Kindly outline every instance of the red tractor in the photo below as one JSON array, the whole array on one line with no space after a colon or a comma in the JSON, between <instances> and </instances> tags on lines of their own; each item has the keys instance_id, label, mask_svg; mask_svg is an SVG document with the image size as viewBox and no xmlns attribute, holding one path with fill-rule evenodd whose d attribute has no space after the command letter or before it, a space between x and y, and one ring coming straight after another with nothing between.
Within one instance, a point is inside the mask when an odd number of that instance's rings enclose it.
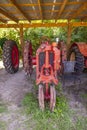
<instances>
[{"instance_id":1,"label":"red tractor","mask_svg":"<svg viewBox=\"0 0 87 130\"><path fill-rule=\"evenodd\" d=\"M24 65L24 69L26 74L30 76L32 74L33 66L34 65L36 65L36 83L38 86L38 95L39 105L42 110L44 110L45 106L44 104L44 100L50 101L50 110L53 111L56 103L56 94L55 87L58 83L58 77L57 75L61 69L59 68L62 68L63 62L67 60L66 51L66 47L64 43L64 42L55 43L55 42L51 44L50 43L48 38L44 37L41 41L40 46L37 51L36 54L36 56L33 56L33 54L32 45L30 41L26 41L25 43L24 50L24 59L23 57ZM17 72L19 67L19 55L18 48L14 40L6 40L3 46L3 60L5 68L10 74ZM87 67L87 44L83 43L73 43L70 48L69 51L68 56L68 60L73 61L75 61L75 65L74 68L75 72L82 72L85 67Z\"/></svg>"},{"instance_id":2,"label":"red tractor","mask_svg":"<svg viewBox=\"0 0 87 130\"><path fill-rule=\"evenodd\" d=\"M58 44L55 42L54 41L51 45L48 38L47 37L43 37L41 40L40 47L37 49L36 56L37 57L33 57L32 54L32 45L30 41L26 41L24 49L24 68L27 75L31 75L32 73L33 65L36 65L36 84L37 84L39 88L38 91L38 95L39 105L42 110L44 110L45 106L44 104L44 100L50 100L50 110L53 111L56 103L56 95L55 86L58 85L58 77L57 75L59 70L60 72L60 63L66 59L66 55L64 55L66 52L65 46L64 46L63 42L58 43ZM60 51L61 45L63 49L63 51Z\"/></svg>"}]
</instances>

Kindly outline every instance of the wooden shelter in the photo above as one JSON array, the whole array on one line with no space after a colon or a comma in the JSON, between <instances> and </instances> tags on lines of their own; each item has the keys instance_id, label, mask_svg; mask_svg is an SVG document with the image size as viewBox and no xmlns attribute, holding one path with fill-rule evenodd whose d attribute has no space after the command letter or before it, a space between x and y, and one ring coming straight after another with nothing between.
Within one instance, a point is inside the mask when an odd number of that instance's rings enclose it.
<instances>
[{"instance_id":1,"label":"wooden shelter","mask_svg":"<svg viewBox=\"0 0 87 130\"><path fill-rule=\"evenodd\" d=\"M50 27L67 26L68 28L68 39L67 43L69 44L70 42L70 38L73 26L77 27L78 26L87 26L87 22L85 21L87 17L87 0L0 0L0 19L1 23L0 24L0 28L20 28L20 35L22 45L23 43L23 28L36 27ZM52 22L50 23L46 23L45 21L47 20L52 20ZM40 22L38 23L35 22L36 20L40 20ZM76 20L79 22L74 22L74 20ZM62 22L58 21L61 20ZM64 19L65 21L65 22L63 21ZM13 22L10 22L11 21Z\"/></svg>"}]
</instances>

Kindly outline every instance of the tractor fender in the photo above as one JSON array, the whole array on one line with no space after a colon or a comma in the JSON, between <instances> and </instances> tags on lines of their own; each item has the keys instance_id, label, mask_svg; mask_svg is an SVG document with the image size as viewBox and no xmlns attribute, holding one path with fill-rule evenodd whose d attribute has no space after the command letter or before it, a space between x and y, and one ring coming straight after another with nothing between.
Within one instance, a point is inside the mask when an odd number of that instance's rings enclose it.
<instances>
[{"instance_id":1,"label":"tractor fender","mask_svg":"<svg viewBox=\"0 0 87 130\"><path fill-rule=\"evenodd\" d=\"M85 57L87 57L87 43L83 42L76 42L72 44L70 48L74 48L72 47L77 46L78 47L81 54Z\"/></svg>"}]
</instances>

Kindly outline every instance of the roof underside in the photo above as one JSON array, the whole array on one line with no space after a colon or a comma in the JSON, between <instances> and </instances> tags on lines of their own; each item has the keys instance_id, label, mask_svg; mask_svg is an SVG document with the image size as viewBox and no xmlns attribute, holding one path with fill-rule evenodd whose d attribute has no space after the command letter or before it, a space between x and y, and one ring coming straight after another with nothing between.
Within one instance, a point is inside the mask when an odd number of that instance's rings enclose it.
<instances>
[{"instance_id":1,"label":"roof underside","mask_svg":"<svg viewBox=\"0 0 87 130\"><path fill-rule=\"evenodd\" d=\"M61 19L65 20L66 18L67 20L78 19L83 20L87 18L87 0L0 0L0 21L4 23L7 23L9 21L19 22L22 21L26 21L30 22L34 20L55 20L56 23L57 21L57 20Z\"/></svg>"}]
</instances>

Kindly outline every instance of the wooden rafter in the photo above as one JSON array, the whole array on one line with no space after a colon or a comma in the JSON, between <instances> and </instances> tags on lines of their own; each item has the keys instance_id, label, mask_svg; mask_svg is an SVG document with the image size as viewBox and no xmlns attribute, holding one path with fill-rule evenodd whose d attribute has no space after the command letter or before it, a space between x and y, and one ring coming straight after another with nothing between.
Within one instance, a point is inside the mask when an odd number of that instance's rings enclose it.
<instances>
[{"instance_id":1,"label":"wooden rafter","mask_svg":"<svg viewBox=\"0 0 87 130\"><path fill-rule=\"evenodd\" d=\"M11 0L10 0L12 3L18 10L29 22L31 22L29 17L27 15L20 7L16 2L17 1Z\"/></svg>"},{"instance_id":2,"label":"wooden rafter","mask_svg":"<svg viewBox=\"0 0 87 130\"><path fill-rule=\"evenodd\" d=\"M38 0L38 2L40 13L41 18L43 21L43 16L42 11L41 4L40 0Z\"/></svg>"},{"instance_id":3,"label":"wooden rafter","mask_svg":"<svg viewBox=\"0 0 87 130\"><path fill-rule=\"evenodd\" d=\"M5 11L0 8L0 13L7 17L8 18L16 22L18 22L18 19L11 15L9 15L11 14Z\"/></svg>"},{"instance_id":4,"label":"wooden rafter","mask_svg":"<svg viewBox=\"0 0 87 130\"><path fill-rule=\"evenodd\" d=\"M0 22L7 23L7 21L3 19L0 18Z\"/></svg>"},{"instance_id":5,"label":"wooden rafter","mask_svg":"<svg viewBox=\"0 0 87 130\"><path fill-rule=\"evenodd\" d=\"M64 0L59 12L58 15L57 20L59 18L64 10L65 7L68 1L69 0ZM55 22L57 21L56 19Z\"/></svg>"},{"instance_id":6,"label":"wooden rafter","mask_svg":"<svg viewBox=\"0 0 87 130\"><path fill-rule=\"evenodd\" d=\"M83 17L83 14L81 19L82 21L87 20L87 15L84 15Z\"/></svg>"},{"instance_id":7,"label":"wooden rafter","mask_svg":"<svg viewBox=\"0 0 87 130\"><path fill-rule=\"evenodd\" d=\"M7 23L7 20L6 20L1 17L0 18L0 22Z\"/></svg>"},{"instance_id":8,"label":"wooden rafter","mask_svg":"<svg viewBox=\"0 0 87 130\"><path fill-rule=\"evenodd\" d=\"M25 13L35 13L33 12L39 13L39 10L34 10L36 11L30 10L26 10ZM47 12L45 13L50 12L59 12L61 10L44 10L44 12ZM78 10L76 9L67 9L63 11L66 12L66 13L70 11L75 12ZM18 14L19 12L15 10L16 11L8 11L13 14Z\"/></svg>"},{"instance_id":9,"label":"wooden rafter","mask_svg":"<svg viewBox=\"0 0 87 130\"><path fill-rule=\"evenodd\" d=\"M60 23L43 23L45 24L41 23L34 23L30 24L32 23L26 24L0 24L0 28L21 28L22 25L24 27L22 28L36 27L59 27L57 26L63 27L68 26L68 23L66 22L62 22ZM87 28L87 22L70 22L70 26L75 27L82 26L86 26Z\"/></svg>"},{"instance_id":10,"label":"wooden rafter","mask_svg":"<svg viewBox=\"0 0 87 130\"><path fill-rule=\"evenodd\" d=\"M84 3L81 7L80 5L80 8L76 11L78 12L76 12L72 15L69 17L69 19L73 19L77 17L79 14L80 16L80 13L87 9L87 4Z\"/></svg>"},{"instance_id":11,"label":"wooden rafter","mask_svg":"<svg viewBox=\"0 0 87 130\"><path fill-rule=\"evenodd\" d=\"M24 27L22 28L26 28L37 27L52 27L63 26L61 27L67 26L67 23L31 23L33 24L30 23L28 24L0 24L0 28L21 28L22 25Z\"/></svg>"},{"instance_id":12,"label":"wooden rafter","mask_svg":"<svg viewBox=\"0 0 87 130\"><path fill-rule=\"evenodd\" d=\"M54 5L61 6L62 4L62 2L58 2L54 3L48 2L50 3L41 3L41 6L50 6ZM75 1L70 1L72 2L68 2L67 5L74 5L83 4L85 2L83 1L77 1L79 2ZM22 3L18 4L20 7L29 6L38 6L38 3L26 4L20 4ZM5 7L10 7L15 6L13 4L9 3L7 4L0 4L0 6ZM86 1L85 3L87 3Z\"/></svg>"}]
</instances>

